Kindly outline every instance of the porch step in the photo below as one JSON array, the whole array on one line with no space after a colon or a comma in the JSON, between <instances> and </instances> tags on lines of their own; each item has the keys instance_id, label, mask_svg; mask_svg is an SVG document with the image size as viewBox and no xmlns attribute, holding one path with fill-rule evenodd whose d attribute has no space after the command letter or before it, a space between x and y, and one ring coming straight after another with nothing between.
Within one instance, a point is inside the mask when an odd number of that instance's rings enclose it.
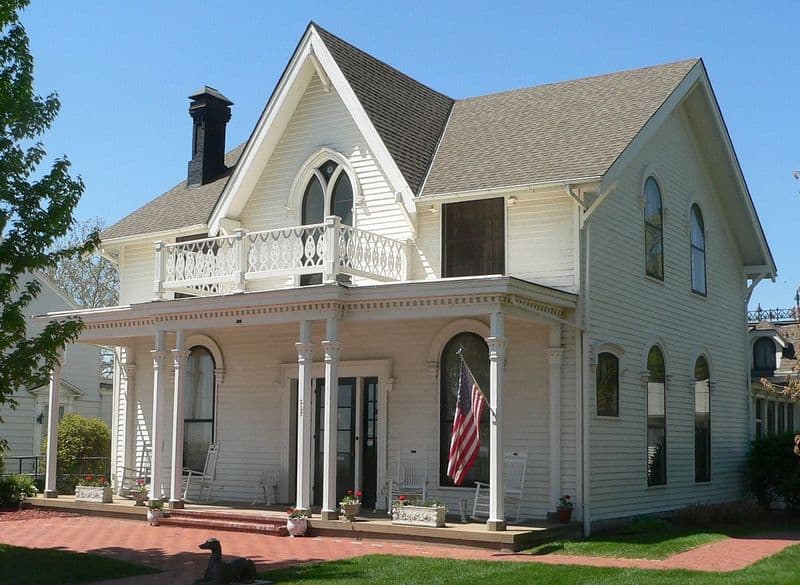
<instances>
[{"instance_id":1,"label":"porch step","mask_svg":"<svg viewBox=\"0 0 800 585\"><path fill-rule=\"evenodd\" d=\"M168 516L162 519L161 523L165 525L198 528L207 528L221 530L267 534L279 536L288 536L285 517L250 514L242 514L213 511L215 512L176 510L171 510Z\"/></svg>"}]
</instances>

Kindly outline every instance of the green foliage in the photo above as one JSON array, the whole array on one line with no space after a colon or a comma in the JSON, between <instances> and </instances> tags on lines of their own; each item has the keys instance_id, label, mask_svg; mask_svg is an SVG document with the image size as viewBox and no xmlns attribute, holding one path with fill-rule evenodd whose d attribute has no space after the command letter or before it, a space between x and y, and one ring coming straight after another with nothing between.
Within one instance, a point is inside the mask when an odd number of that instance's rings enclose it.
<instances>
[{"instance_id":1,"label":"green foliage","mask_svg":"<svg viewBox=\"0 0 800 585\"><path fill-rule=\"evenodd\" d=\"M793 452L793 434L787 433L755 440L752 444L747 462L748 478L750 490L760 505L767 509L781 502L788 509L794 511L800 511L800 459Z\"/></svg>"},{"instance_id":2,"label":"green foliage","mask_svg":"<svg viewBox=\"0 0 800 585\"><path fill-rule=\"evenodd\" d=\"M58 472L60 476L64 474L77 474L84 476L91 474L101 474L105 472L105 461L110 457L111 441L111 435L109 427L101 418L86 418L77 414L71 413L64 416L58 426L58 439L57 462ZM46 447L47 443L45 438L42 444L42 455L46 455ZM71 486L63 486L64 491L69 492L74 486L74 481Z\"/></svg>"},{"instance_id":3,"label":"green foliage","mask_svg":"<svg viewBox=\"0 0 800 585\"><path fill-rule=\"evenodd\" d=\"M36 495L37 491L30 477L22 475L12 475L0 479L0 508L18 508L24 499Z\"/></svg>"},{"instance_id":4,"label":"green foliage","mask_svg":"<svg viewBox=\"0 0 800 585\"><path fill-rule=\"evenodd\" d=\"M34 336L28 337L26 318L30 302L40 293L40 285L30 275L64 259L90 252L99 243L96 232L84 243L64 248L54 248L54 244L69 231L74 222L72 215L84 188L81 178L72 178L69 173L70 162L64 157L57 158L49 168L38 168L47 155L38 137L51 126L61 106L55 93L42 98L34 91L33 64L26 32L19 20L19 13L28 4L28 0L1 0L0 5L0 235L0 385L0 405L17 406L11 395L18 387L33 388L48 383L49 372L59 359L59 349L79 335L83 322L73 319L50 323Z\"/></svg>"}]
</instances>

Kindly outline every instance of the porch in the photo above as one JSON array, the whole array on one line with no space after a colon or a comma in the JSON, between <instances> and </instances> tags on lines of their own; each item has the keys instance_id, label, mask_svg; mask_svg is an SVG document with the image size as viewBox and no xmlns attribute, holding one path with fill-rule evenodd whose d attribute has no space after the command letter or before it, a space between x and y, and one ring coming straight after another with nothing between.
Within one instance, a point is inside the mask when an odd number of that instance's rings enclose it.
<instances>
[{"instance_id":1,"label":"porch","mask_svg":"<svg viewBox=\"0 0 800 585\"><path fill-rule=\"evenodd\" d=\"M507 551L517 551L546 542L581 535L578 524L563 524L550 520L528 521L507 526L506 531L486 531L485 523L472 521L462 523L457 516L448 516L446 526L442 528L394 525L385 513L365 511L352 523L342 520L323 520L318 510L313 510L309 522L308 537L325 536L422 542ZM182 519L172 523L170 517L163 521L165 525L189 526L211 530L253 532L286 536L273 527L285 525L286 518L285 509L280 506L257 506L236 502L209 504L186 503L184 510L172 512ZM115 497L112 503L75 502L74 496L61 496L57 499L46 498L40 495L26 500L33 508L86 515L146 521L146 508L135 506L132 500Z\"/></svg>"}]
</instances>

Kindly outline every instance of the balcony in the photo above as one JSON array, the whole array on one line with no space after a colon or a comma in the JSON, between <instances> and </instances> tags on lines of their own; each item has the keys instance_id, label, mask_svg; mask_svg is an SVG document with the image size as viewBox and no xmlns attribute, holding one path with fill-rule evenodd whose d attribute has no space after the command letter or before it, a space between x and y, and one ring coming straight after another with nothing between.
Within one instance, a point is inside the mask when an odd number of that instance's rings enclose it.
<instances>
[{"instance_id":1,"label":"balcony","mask_svg":"<svg viewBox=\"0 0 800 585\"><path fill-rule=\"evenodd\" d=\"M276 279L285 278L287 283L297 283L301 275L321 274L324 283L338 282L340 275L382 282L402 281L409 278L409 242L403 242L341 224L338 217L330 216L321 224L307 225L257 232L238 230L232 235L201 239L171 244L156 242L154 291L156 300L163 300L167 291L198 296L208 296L281 287Z\"/></svg>"}]
</instances>

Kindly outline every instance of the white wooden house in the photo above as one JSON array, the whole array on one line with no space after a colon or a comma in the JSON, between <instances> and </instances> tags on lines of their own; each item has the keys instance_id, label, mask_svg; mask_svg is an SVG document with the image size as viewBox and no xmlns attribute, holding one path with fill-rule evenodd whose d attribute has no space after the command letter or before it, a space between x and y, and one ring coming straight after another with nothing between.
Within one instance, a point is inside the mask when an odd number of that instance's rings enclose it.
<instances>
[{"instance_id":1,"label":"white wooden house","mask_svg":"<svg viewBox=\"0 0 800 585\"><path fill-rule=\"evenodd\" d=\"M428 493L456 510L459 499L471 498L474 479L491 483L490 529L504 529L503 452L527 453L522 515L539 519L554 511L559 495L570 494L585 527L611 519L740 497L750 415L746 299L760 279L774 277L776 269L702 62L693 60L455 101L423 85L311 23L306 30L247 142L225 154L225 129L232 103L208 86L190 97L194 131L187 179L105 231L102 252L118 264L121 276L120 307L77 312L87 325L81 340L118 346L119 366L115 380L114 455L116 467L151 467L156 491L181 506L180 469L200 464L209 441L220 445L213 497L223 501L249 500L264 469L280 469L280 499L334 517L339 494L360 487L368 504L383 507L382 490L401 456L413 449L427 461ZM465 487L454 487L445 476L459 346L497 411L483 425L481 455ZM338 378L338 393L324 391Z\"/></svg>"},{"instance_id":2,"label":"white wooden house","mask_svg":"<svg viewBox=\"0 0 800 585\"><path fill-rule=\"evenodd\" d=\"M48 386L36 388L18 388L13 395L18 404L15 410L6 405L0 407L0 436L8 441L8 449L5 453L7 472L36 473L36 459L40 454L42 438L46 435L48 410ZM111 388L101 388L100 367L100 353L97 347L85 344L70 344L66 349L60 388L60 398L58 416L73 412L86 417L99 417L111 425L111 411L112 395ZM27 280L34 279L40 283L41 292L26 309L30 315L40 315L50 311L77 310L76 305L44 274L35 272ZM27 325L29 335L35 335L43 326L37 319L29 318Z\"/></svg>"}]
</instances>

